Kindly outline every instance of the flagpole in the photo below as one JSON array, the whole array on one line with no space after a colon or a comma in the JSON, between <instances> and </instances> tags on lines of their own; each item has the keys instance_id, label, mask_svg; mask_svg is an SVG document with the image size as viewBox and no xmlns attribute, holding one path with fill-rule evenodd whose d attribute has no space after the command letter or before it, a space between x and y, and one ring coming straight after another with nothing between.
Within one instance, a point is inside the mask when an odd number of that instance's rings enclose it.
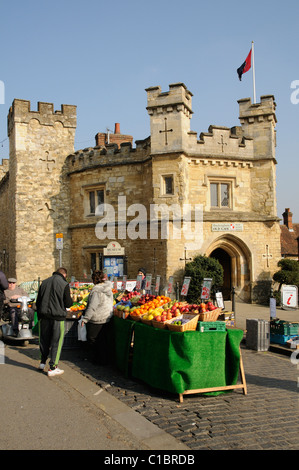
<instances>
[{"instance_id":1,"label":"flagpole","mask_svg":"<svg viewBox=\"0 0 299 470\"><path fill-rule=\"evenodd\" d=\"M255 71L254 54L254 43L252 40L252 61L253 77L253 93L254 105L256 102L256 96L255 79Z\"/></svg>"}]
</instances>

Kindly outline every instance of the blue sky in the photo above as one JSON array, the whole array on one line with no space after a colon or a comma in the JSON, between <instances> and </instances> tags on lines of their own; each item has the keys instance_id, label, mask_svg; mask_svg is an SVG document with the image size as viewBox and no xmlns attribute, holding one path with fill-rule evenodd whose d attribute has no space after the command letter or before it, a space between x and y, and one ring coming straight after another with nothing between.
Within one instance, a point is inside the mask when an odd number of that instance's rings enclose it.
<instances>
[{"instance_id":1,"label":"blue sky","mask_svg":"<svg viewBox=\"0 0 299 470\"><path fill-rule=\"evenodd\" d=\"M238 79L236 70L246 58L253 40L255 48L255 69L257 102L261 95L274 94L277 105L277 205L279 218L288 206L293 213L293 222L299 222L299 186L298 182L299 134L299 104L291 103L291 94L299 101L299 77L298 56L299 30L298 26L299 0L276 2L265 0L245 2L238 1L164 0L115 0L111 1L93 0L78 1L64 0L40 1L34 0L0 0L0 42L1 54L0 79L5 87L4 101L0 105L0 159L9 157L9 147L7 137L7 113L14 98L30 100L32 109L36 110L38 101L53 102L55 109L60 109L61 104L77 105L78 122L75 143L75 150L95 145L94 134L111 129L119 121L121 133L133 135L134 141L149 137L149 118L147 114L145 88L158 85L166 92L170 83L183 82L193 94L193 115L190 129L199 133L207 131L210 124L229 126L239 125L237 100L249 97L253 99L252 70L243 75L242 83ZM297 80L296 89L291 89L291 83Z\"/></svg>"}]
</instances>

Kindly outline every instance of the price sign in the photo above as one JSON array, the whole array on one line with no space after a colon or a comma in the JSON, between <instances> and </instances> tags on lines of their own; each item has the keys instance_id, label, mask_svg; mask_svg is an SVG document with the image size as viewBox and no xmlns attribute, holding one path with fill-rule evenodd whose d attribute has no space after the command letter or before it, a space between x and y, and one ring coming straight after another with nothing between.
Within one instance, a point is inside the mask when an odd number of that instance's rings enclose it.
<instances>
[{"instance_id":1,"label":"price sign","mask_svg":"<svg viewBox=\"0 0 299 470\"><path fill-rule=\"evenodd\" d=\"M208 278L205 278L202 285L201 299L206 300L208 300L210 297L210 292L212 283L212 279Z\"/></svg>"},{"instance_id":2,"label":"price sign","mask_svg":"<svg viewBox=\"0 0 299 470\"><path fill-rule=\"evenodd\" d=\"M143 275L137 275L136 285L135 287L137 291L140 291L141 290L142 276Z\"/></svg>"},{"instance_id":3,"label":"price sign","mask_svg":"<svg viewBox=\"0 0 299 470\"><path fill-rule=\"evenodd\" d=\"M187 296L188 291L191 279L191 277L185 277L184 279L182 288L181 293L182 296Z\"/></svg>"},{"instance_id":4,"label":"price sign","mask_svg":"<svg viewBox=\"0 0 299 470\"><path fill-rule=\"evenodd\" d=\"M123 292L124 291L126 290L127 279L127 276L123 276L122 284L121 288Z\"/></svg>"},{"instance_id":5,"label":"price sign","mask_svg":"<svg viewBox=\"0 0 299 470\"><path fill-rule=\"evenodd\" d=\"M214 295L216 296L216 301L218 308L220 308L224 309L224 304L222 292L218 292Z\"/></svg>"},{"instance_id":6,"label":"price sign","mask_svg":"<svg viewBox=\"0 0 299 470\"><path fill-rule=\"evenodd\" d=\"M151 290L151 286L152 276L151 274L147 274L146 277L146 281L145 290L147 290L147 291Z\"/></svg>"},{"instance_id":7,"label":"price sign","mask_svg":"<svg viewBox=\"0 0 299 470\"><path fill-rule=\"evenodd\" d=\"M169 295L170 294L173 292L173 285L174 279L173 281L173 276L170 276L169 279L168 283L168 287L167 291Z\"/></svg>"},{"instance_id":8,"label":"price sign","mask_svg":"<svg viewBox=\"0 0 299 470\"><path fill-rule=\"evenodd\" d=\"M156 276L155 292L159 292L160 284L160 280L161 276L159 275Z\"/></svg>"}]
</instances>

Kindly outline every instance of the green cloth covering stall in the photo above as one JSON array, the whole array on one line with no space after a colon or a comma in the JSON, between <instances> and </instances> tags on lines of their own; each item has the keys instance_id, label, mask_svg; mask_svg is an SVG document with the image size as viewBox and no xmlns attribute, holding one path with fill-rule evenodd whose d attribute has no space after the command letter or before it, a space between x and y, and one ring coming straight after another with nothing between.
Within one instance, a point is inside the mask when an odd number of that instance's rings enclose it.
<instances>
[{"instance_id":1,"label":"green cloth covering stall","mask_svg":"<svg viewBox=\"0 0 299 470\"><path fill-rule=\"evenodd\" d=\"M128 319L124 320L114 316L112 320L113 320L113 329L114 337L110 344L114 346L114 353L113 358L116 365L123 374L127 377L128 375L129 361L129 357L132 338L135 322Z\"/></svg>"},{"instance_id":2,"label":"green cloth covering stall","mask_svg":"<svg viewBox=\"0 0 299 470\"><path fill-rule=\"evenodd\" d=\"M175 332L164 329L153 328L140 322L133 322L129 320L124 320L114 317L116 355L118 359L117 366L127 373L127 363L132 334L134 329L134 341L132 361L132 376L143 381L152 386L173 393L182 393L186 390L233 385L237 384L240 362L240 343L243 337L243 330L229 329L223 332L218 331L204 332L195 331ZM223 392L208 392L215 395Z\"/></svg>"}]
</instances>

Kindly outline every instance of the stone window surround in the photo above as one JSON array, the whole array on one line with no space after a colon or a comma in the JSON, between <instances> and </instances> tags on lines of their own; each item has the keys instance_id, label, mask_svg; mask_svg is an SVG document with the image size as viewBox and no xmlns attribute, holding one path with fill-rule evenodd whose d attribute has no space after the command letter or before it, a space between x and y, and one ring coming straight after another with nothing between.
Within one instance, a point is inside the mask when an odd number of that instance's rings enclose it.
<instances>
[{"instance_id":1,"label":"stone window surround","mask_svg":"<svg viewBox=\"0 0 299 470\"><path fill-rule=\"evenodd\" d=\"M92 190L93 191L103 190L104 194L104 204L106 201L106 196L108 193L106 190L106 183L105 183L99 182L101 183L95 183L87 184L83 185L81 189L81 193L83 196L83 204L84 216L87 217L95 217L95 213L91 213L90 210L90 199L89 194Z\"/></svg>"},{"instance_id":2,"label":"stone window surround","mask_svg":"<svg viewBox=\"0 0 299 470\"><path fill-rule=\"evenodd\" d=\"M208 210L234 210L234 188L239 186L237 179L237 177L233 176L205 175L203 186L207 186L209 190L208 193ZM221 206L211 206L211 189L210 187L211 183L220 184L229 184L229 204L227 207Z\"/></svg>"},{"instance_id":3,"label":"stone window surround","mask_svg":"<svg viewBox=\"0 0 299 470\"><path fill-rule=\"evenodd\" d=\"M166 173L168 174L164 174L160 175L160 196L167 197L173 197L175 193L174 182L174 178L175 174L173 173ZM166 193L166 189L165 178L169 178L167 177L172 178L172 193Z\"/></svg>"}]
</instances>

